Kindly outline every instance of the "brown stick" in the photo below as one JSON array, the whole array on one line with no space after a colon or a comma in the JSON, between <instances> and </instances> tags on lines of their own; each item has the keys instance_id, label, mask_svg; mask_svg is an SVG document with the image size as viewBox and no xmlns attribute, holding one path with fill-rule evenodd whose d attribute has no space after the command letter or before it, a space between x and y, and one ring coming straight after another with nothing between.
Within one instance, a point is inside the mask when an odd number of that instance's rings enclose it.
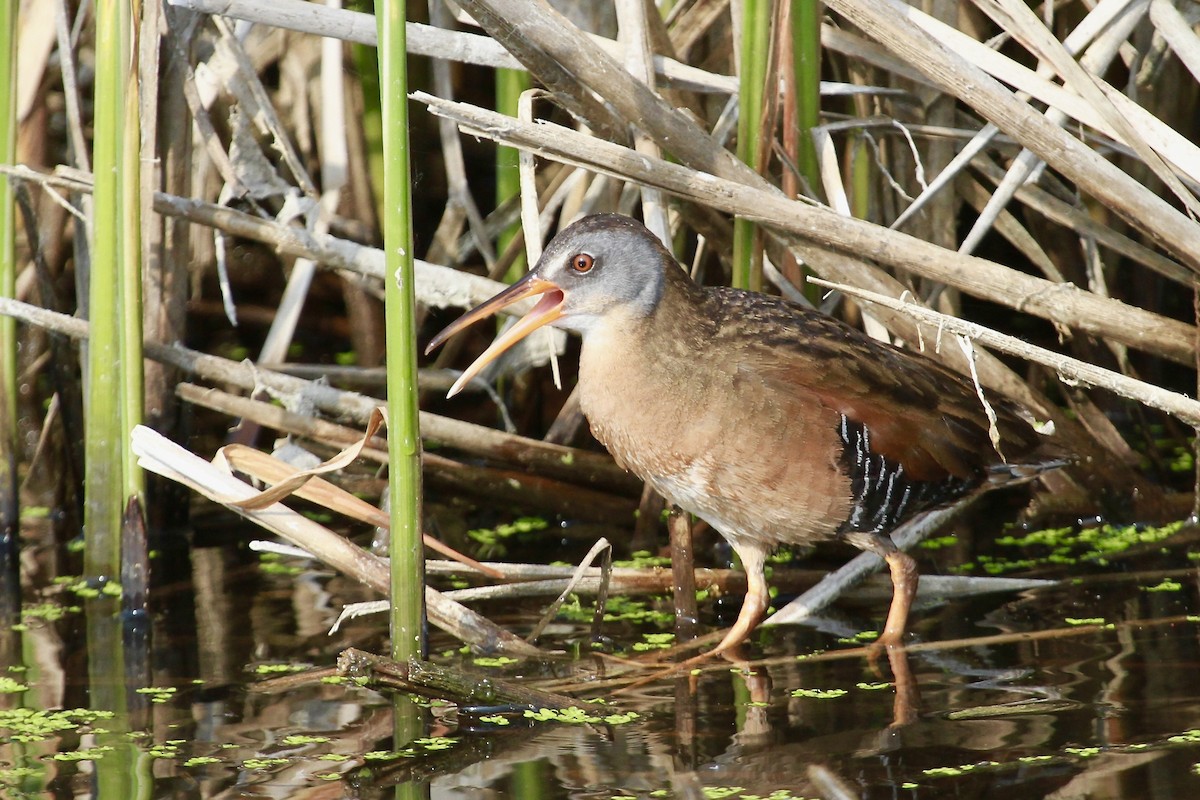
<instances>
[{"instance_id":1,"label":"brown stick","mask_svg":"<svg viewBox=\"0 0 1200 800\"><path fill-rule=\"evenodd\" d=\"M338 656L338 674L357 679L365 678L368 688L409 692L427 697L449 700L460 705L490 706L503 705L525 706L534 709L542 708L561 709L580 706L580 701L565 695L542 691L488 675L472 675L458 670L421 661L399 662L350 647Z\"/></svg>"},{"instance_id":2,"label":"brown stick","mask_svg":"<svg viewBox=\"0 0 1200 800\"><path fill-rule=\"evenodd\" d=\"M627 524L637 506L628 498L524 472L464 464L434 453L422 452L422 462L429 484L520 503L545 512L567 514L573 517L615 524ZM338 448L350 445L362 435L355 429L289 411L275 405L189 384L179 384L179 395L189 402L253 421L261 425L326 443ZM387 463L386 442L378 439L374 447L364 448L361 455L378 463Z\"/></svg>"}]
</instances>

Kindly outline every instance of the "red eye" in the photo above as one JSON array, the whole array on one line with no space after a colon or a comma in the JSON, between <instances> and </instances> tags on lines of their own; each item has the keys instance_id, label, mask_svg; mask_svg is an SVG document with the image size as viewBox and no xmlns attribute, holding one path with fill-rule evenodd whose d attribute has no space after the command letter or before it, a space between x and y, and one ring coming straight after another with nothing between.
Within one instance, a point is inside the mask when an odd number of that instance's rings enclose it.
<instances>
[{"instance_id":1,"label":"red eye","mask_svg":"<svg viewBox=\"0 0 1200 800\"><path fill-rule=\"evenodd\" d=\"M594 260L592 256L586 253L580 253L573 256L570 260L570 266L576 272L582 274L589 272L594 267Z\"/></svg>"}]
</instances>

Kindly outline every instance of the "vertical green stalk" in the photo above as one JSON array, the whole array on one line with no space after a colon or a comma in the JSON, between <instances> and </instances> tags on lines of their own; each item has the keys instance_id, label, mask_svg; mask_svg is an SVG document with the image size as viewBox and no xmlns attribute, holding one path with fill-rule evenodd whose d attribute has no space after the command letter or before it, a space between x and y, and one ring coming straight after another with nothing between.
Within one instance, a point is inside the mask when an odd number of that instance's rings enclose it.
<instances>
[{"instance_id":1,"label":"vertical green stalk","mask_svg":"<svg viewBox=\"0 0 1200 800\"><path fill-rule=\"evenodd\" d=\"M760 143L762 136L769 133L762 130L765 85L769 63L772 5L770 0L744 0L739 65L739 111L737 141L737 152L740 159L757 172L764 166L759 163ZM738 288L762 290L761 248L755 225L750 221L738 218L734 224L733 285Z\"/></svg>"},{"instance_id":2,"label":"vertical green stalk","mask_svg":"<svg viewBox=\"0 0 1200 800\"><path fill-rule=\"evenodd\" d=\"M818 190L821 185L817 158L811 133L812 129L820 124L820 86L822 55L821 50L821 24L823 5L819 0L792 0L793 20L792 30L799 139L797 153L799 170L814 190Z\"/></svg>"},{"instance_id":3,"label":"vertical green stalk","mask_svg":"<svg viewBox=\"0 0 1200 800\"><path fill-rule=\"evenodd\" d=\"M860 131L852 139L850 162L851 167L850 192L851 215L857 219L871 219L871 203L872 155L864 134Z\"/></svg>"},{"instance_id":4,"label":"vertical green stalk","mask_svg":"<svg viewBox=\"0 0 1200 800\"><path fill-rule=\"evenodd\" d=\"M497 69L495 73L495 106L498 113L513 117L517 116L520 94L531 86L531 79L527 71L510 69ZM520 182L518 165L519 155L518 149L498 145L496 156L496 202L497 208L520 194ZM496 252L503 253L520 228L518 221L504 230L498 238ZM512 283L525 272L524 255L514 260L507 273L507 280Z\"/></svg>"},{"instance_id":5,"label":"vertical green stalk","mask_svg":"<svg viewBox=\"0 0 1200 800\"><path fill-rule=\"evenodd\" d=\"M3 315L0 319L0 560L11 560L18 524L17 479L18 447L17 408L18 386L16 320ZM16 48L18 0L0 0L0 163L11 164L15 161L17 80L16 71ZM14 298L17 269L15 254L15 218L12 188L7 178L0 178L0 296ZM15 562L0 564L5 573L16 567Z\"/></svg>"},{"instance_id":6,"label":"vertical green stalk","mask_svg":"<svg viewBox=\"0 0 1200 800\"><path fill-rule=\"evenodd\" d=\"M141 241L138 214L139 166L136 83L136 58L133 47L132 24L139 0L96 0L96 64L93 156L95 183L88 358L87 430L85 445L85 569L89 575L119 575L121 519L126 500L141 489L128 444L128 433L141 416L142 384L140 283Z\"/></svg>"},{"instance_id":7,"label":"vertical green stalk","mask_svg":"<svg viewBox=\"0 0 1200 800\"><path fill-rule=\"evenodd\" d=\"M376 5L385 174L382 224L385 247L385 285L391 534L391 622L392 658L403 661L420 657L424 590L423 549L420 525L421 453L418 424L415 305L408 137L405 0L379 0Z\"/></svg>"},{"instance_id":8,"label":"vertical green stalk","mask_svg":"<svg viewBox=\"0 0 1200 800\"><path fill-rule=\"evenodd\" d=\"M145 492L144 476L129 442L129 436L134 427L142 423L145 400L144 390L142 272L141 188L143 163L149 164L151 153L142 159L137 53L131 33L141 16L141 0L129 0L125 10L128 15L129 66L125 75L120 187L123 225L120 234L119 282L120 286L120 355L122 367L119 371L121 404L119 450L122 460L122 484L121 508L123 512L129 499L137 497L140 505Z\"/></svg>"}]
</instances>

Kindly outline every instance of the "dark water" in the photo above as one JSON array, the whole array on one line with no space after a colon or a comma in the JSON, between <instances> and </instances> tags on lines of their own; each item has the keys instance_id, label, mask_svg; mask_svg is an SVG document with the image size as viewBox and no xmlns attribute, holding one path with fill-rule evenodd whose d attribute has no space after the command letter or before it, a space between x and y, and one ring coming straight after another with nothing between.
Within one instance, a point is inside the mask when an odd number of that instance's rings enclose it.
<instances>
[{"instance_id":1,"label":"dark water","mask_svg":"<svg viewBox=\"0 0 1200 800\"><path fill-rule=\"evenodd\" d=\"M928 605L915 614L913 647L871 660L854 643L837 641L877 622L881 605L839 606L819 626L763 630L755 638L751 665L718 662L697 675L669 678L614 698L595 714L625 713L621 724L536 722L514 713L505 725L438 705L416 709L415 726L397 743L392 700L362 687L320 683L264 692L262 682L293 666L329 667L346 645L384 652L383 617L357 619L332 636L325 634L344 603L374 598L353 583L298 559L266 564L242 544L219 540L157 564L144 655L126 648L126 669L144 668L143 685L159 691L128 694L118 715L94 720L68 715L65 729L22 736L11 715L59 709L112 710L114 684L87 668L85 627L108 614L103 605L54 582L54 559L34 548L27 551L22 625L4 629L4 674L27 689L0 694L0 797L284 798L289 797L582 798L649 797L1064 798L1178 798L1200 794L1200 615L1200 599L1186 530L1126 556L1032 571L1064 582L1020 594L992 594ZM430 645L438 661L481 673L544 684L553 676L593 687L582 696L609 696L601 681L621 671L619 663L599 656L501 664L458 652L455 643L434 631ZM541 606L482 605L479 610L517 631L533 623ZM588 626L560 619L543 642L550 647L577 651ZM607 633L627 644L663 627L629 622L612 624ZM952 568L957 558L932 550L923 556L929 570Z\"/></svg>"}]
</instances>

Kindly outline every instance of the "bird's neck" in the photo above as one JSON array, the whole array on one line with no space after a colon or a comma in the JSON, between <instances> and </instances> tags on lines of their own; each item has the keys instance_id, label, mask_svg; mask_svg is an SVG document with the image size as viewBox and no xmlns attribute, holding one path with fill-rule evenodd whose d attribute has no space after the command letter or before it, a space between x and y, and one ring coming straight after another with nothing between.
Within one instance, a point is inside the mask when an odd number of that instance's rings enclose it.
<instances>
[{"instance_id":1,"label":"bird's neck","mask_svg":"<svg viewBox=\"0 0 1200 800\"><path fill-rule=\"evenodd\" d=\"M697 364L712 337L710 317L704 313L705 292L676 267L677 275L666 275L660 301L647 315L615 308L584 334L580 360L579 400L595 434L619 460L636 469L634 452L657 440L650 435L657 426L676 425L674 404L663 400L678 393L691 398L703 395L707 372ZM659 419L665 414L673 419Z\"/></svg>"}]
</instances>

